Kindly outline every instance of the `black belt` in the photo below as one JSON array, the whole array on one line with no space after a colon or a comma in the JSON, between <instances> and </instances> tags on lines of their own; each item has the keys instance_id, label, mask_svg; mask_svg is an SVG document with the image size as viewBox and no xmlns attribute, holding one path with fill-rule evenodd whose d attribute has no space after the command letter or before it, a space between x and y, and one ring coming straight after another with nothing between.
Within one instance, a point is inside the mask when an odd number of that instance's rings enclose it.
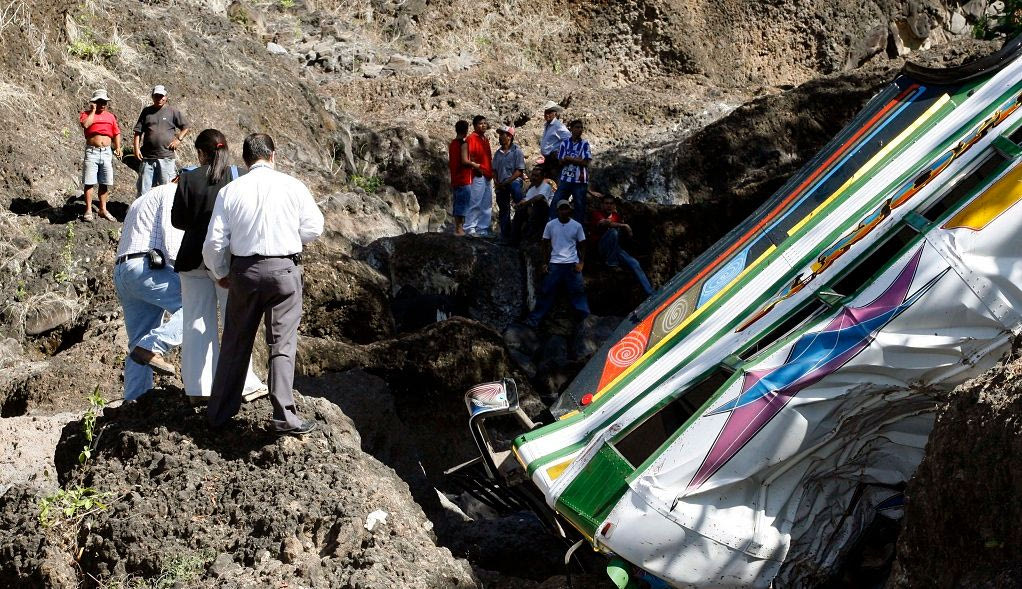
<instances>
[{"instance_id":1,"label":"black belt","mask_svg":"<svg viewBox=\"0 0 1022 589\"><path fill-rule=\"evenodd\" d=\"M261 255L257 254L248 256L236 256L232 259L246 260L255 259L253 260L270 259L289 259L296 265L300 265L302 261L302 253L295 253L297 254L281 255Z\"/></svg>"},{"instance_id":2,"label":"black belt","mask_svg":"<svg viewBox=\"0 0 1022 589\"><path fill-rule=\"evenodd\" d=\"M119 256L116 258L115 265L121 264L129 260L134 259L140 258L146 256L148 252L137 252L135 253L131 253Z\"/></svg>"}]
</instances>

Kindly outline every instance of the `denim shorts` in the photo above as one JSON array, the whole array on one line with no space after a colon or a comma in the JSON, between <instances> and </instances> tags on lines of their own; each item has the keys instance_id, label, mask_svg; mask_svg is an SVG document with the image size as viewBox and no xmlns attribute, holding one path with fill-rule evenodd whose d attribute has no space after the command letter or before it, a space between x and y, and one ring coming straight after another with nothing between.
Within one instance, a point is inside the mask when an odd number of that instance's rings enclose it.
<instances>
[{"instance_id":1,"label":"denim shorts","mask_svg":"<svg viewBox=\"0 0 1022 589\"><path fill-rule=\"evenodd\" d=\"M112 185L114 181L113 166L113 156L111 147L90 147L86 147L84 157L82 179L83 185L87 186L91 186L99 184L108 185Z\"/></svg>"},{"instance_id":2,"label":"denim shorts","mask_svg":"<svg viewBox=\"0 0 1022 589\"><path fill-rule=\"evenodd\" d=\"M452 189L453 195L452 215L462 217L466 216L469 206L471 192L470 185L466 185L465 186L455 187Z\"/></svg>"}]
</instances>

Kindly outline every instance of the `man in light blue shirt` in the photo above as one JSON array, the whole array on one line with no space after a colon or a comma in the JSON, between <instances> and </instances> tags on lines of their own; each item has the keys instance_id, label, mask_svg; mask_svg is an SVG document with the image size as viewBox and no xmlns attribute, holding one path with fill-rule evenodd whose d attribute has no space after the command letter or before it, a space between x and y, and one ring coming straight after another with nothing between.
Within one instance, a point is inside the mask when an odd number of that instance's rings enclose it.
<instances>
[{"instance_id":1,"label":"man in light blue shirt","mask_svg":"<svg viewBox=\"0 0 1022 589\"><path fill-rule=\"evenodd\" d=\"M544 105L544 114L545 124L540 143L540 151L544 158L544 176L555 180L560 174L560 165L558 156L560 147L564 140L568 139L572 134L559 118L562 108L559 104L551 101Z\"/></svg>"}]
</instances>

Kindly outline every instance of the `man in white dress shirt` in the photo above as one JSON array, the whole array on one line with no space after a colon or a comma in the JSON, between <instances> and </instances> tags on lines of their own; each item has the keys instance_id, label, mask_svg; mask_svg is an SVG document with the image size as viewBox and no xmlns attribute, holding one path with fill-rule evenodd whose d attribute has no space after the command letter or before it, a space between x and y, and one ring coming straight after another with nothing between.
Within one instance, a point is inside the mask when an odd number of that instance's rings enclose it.
<instances>
[{"instance_id":1,"label":"man in white dress shirt","mask_svg":"<svg viewBox=\"0 0 1022 589\"><path fill-rule=\"evenodd\" d=\"M296 411L292 390L298 327L302 312L302 279L300 256L303 245L316 239L323 231L323 216L308 189L300 180L275 170L274 142L267 134L251 134L244 141L243 158L250 172L222 188L217 196L203 249L204 263L221 285L229 290L220 359L216 369L207 415L210 426L217 428L226 425L240 408L248 363L260 321L265 318L267 342L270 352L268 385L273 411L272 426L277 433L303 435L315 429L315 422L301 420Z\"/></svg>"},{"instance_id":2,"label":"man in white dress shirt","mask_svg":"<svg viewBox=\"0 0 1022 589\"><path fill-rule=\"evenodd\" d=\"M130 353L125 359L124 384L124 399L136 399L153 387L153 370L166 375L175 374L174 366L163 359L163 355L181 343L183 326L180 282L173 266L184 233L171 225L170 214L176 188L175 184L170 183L149 190L131 204L125 217L114 266L114 284L124 315L125 328L128 336ZM165 311L171 314L167 322L163 321Z\"/></svg>"}]
</instances>

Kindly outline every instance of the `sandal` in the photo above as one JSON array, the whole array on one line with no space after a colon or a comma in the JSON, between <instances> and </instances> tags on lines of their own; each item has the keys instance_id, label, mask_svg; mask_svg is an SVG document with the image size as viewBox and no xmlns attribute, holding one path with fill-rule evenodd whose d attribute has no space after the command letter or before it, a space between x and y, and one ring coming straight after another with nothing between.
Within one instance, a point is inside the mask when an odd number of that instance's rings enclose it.
<instances>
[{"instance_id":1,"label":"sandal","mask_svg":"<svg viewBox=\"0 0 1022 589\"><path fill-rule=\"evenodd\" d=\"M98 216L106 220L114 222L119 222L116 218L106 210L102 210L98 212Z\"/></svg>"},{"instance_id":2,"label":"sandal","mask_svg":"<svg viewBox=\"0 0 1022 589\"><path fill-rule=\"evenodd\" d=\"M90 211L86 212L82 217L83 222L90 222L94 221L94 217L93 213Z\"/></svg>"}]
</instances>

